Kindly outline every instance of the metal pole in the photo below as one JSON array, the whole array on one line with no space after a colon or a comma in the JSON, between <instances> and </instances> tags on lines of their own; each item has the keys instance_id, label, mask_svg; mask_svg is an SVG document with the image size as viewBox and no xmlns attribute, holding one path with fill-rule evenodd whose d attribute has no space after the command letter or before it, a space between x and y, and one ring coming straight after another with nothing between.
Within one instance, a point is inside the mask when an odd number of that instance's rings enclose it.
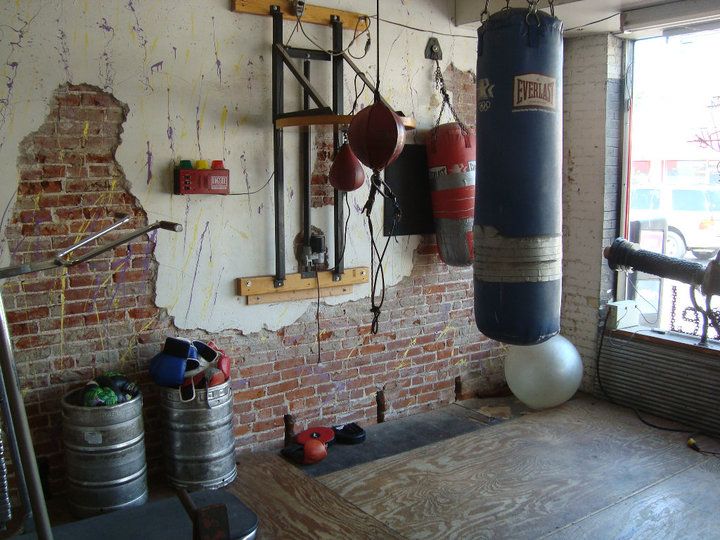
<instances>
[{"instance_id":1,"label":"metal pole","mask_svg":"<svg viewBox=\"0 0 720 540\"><path fill-rule=\"evenodd\" d=\"M344 250L343 226L344 216L344 203L347 193L334 189L334 198L333 220L334 228L334 255L335 261L333 279L339 282L344 271L344 263L340 256ZM333 56L332 75L333 110L335 114L342 115L343 107L343 66L344 60L343 56ZM331 18L333 49L333 53L341 53L343 48L342 22L338 16L334 15ZM336 155L341 143L338 125L334 127L334 150Z\"/></svg>"},{"instance_id":2,"label":"metal pole","mask_svg":"<svg viewBox=\"0 0 720 540\"><path fill-rule=\"evenodd\" d=\"M22 502L24 515L22 525L28 533L28 525L33 516L27 486L25 474L18 446L17 435L15 430L13 418L8 401L5 380L0 369L0 409L2 412L5 429L9 443L12 461L15 468L19 494Z\"/></svg>"},{"instance_id":3,"label":"metal pole","mask_svg":"<svg viewBox=\"0 0 720 540\"><path fill-rule=\"evenodd\" d=\"M303 262L303 267L302 271L307 272L312 270L312 266L306 264L311 254L311 179L312 175L311 170L311 126L301 128L300 139L300 162L303 199L303 254L306 258ZM306 78L310 79L310 60L303 60L303 71ZM309 107L309 95L307 90L303 90L303 107L306 111Z\"/></svg>"},{"instance_id":4,"label":"metal pole","mask_svg":"<svg viewBox=\"0 0 720 540\"><path fill-rule=\"evenodd\" d=\"M22 466L26 475L31 507L33 512L37 535L40 540L52 540L53 536L37 465L29 426L23 401L15 371L15 365L4 306L0 296L0 366L6 387L10 412L15 425Z\"/></svg>"},{"instance_id":5,"label":"metal pole","mask_svg":"<svg viewBox=\"0 0 720 540\"><path fill-rule=\"evenodd\" d=\"M274 177L275 223L275 243L276 273L274 283L275 287L283 287L286 275L285 264L284 199L284 179L283 130L275 127L274 123L278 115L283 112L284 97L283 78L284 70L283 61L275 45L282 46L283 19L279 6L273 4L271 11L273 22L272 76L272 107L274 138Z\"/></svg>"}]
</instances>

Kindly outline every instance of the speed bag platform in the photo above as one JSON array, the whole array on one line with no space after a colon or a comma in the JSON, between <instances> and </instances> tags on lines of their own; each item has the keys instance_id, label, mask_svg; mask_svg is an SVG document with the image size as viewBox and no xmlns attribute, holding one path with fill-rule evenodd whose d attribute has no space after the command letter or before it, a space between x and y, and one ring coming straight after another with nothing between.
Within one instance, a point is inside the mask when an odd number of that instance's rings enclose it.
<instances>
[{"instance_id":1,"label":"speed bag platform","mask_svg":"<svg viewBox=\"0 0 720 540\"><path fill-rule=\"evenodd\" d=\"M505 9L492 15L478 30L477 91L477 143L475 216L473 229L474 257L475 318L478 329L488 337L508 344L527 345L541 343L559 332L560 320L562 239L561 232L562 109L562 21L542 12L531 13L526 9Z\"/></svg>"}]
</instances>

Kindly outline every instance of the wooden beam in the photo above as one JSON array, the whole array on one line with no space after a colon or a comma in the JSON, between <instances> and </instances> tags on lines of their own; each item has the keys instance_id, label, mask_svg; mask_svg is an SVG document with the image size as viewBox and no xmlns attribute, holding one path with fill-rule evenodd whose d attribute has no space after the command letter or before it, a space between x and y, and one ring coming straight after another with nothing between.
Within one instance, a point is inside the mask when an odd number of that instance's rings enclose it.
<instances>
[{"instance_id":1,"label":"wooden beam","mask_svg":"<svg viewBox=\"0 0 720 540\"><path fill-rule=\"evenodd\" d=\"M349 125L352 121L354 115L309 115L305 116L298 116L279 118L275 121L275 128L280 129L288 127L301 127L315 125ZM411 117L400 117L403 125L408 130L416 129L416 120Z\"/></svg>"},{"instance_id":2,"label":"wooden beam","mask_svg":"<svg viewBox=\"0 0 720 540\"><path fill-rule=\"evenodd\" d=\"M359 13L317 6L306 4L301 20L302 22L330 26L332 14L339 17L345 29L353 31L357 28L358 33L367 27L367 16ZM284 19L296 21L292 1L286 0L233 0L232 6L233 12L269 16L271 5L278 5L282 11Z\"/></svg>"},{"instance_id":3,"label":"wooden beam","mask_svg":"<svg viewBox=\"0 0 720 540\"><path fill-rule=\"evenodd\" d=\"M283 292L304 291L316 291L318 284L318 280L315 276L304 278L300 273L286 274L284 286L275 288L274 283L274 276L265 276L243 277L236 280L237 294L243 296L258 296ZM365 283L369 282L369 269L365 267L347 268L342 275L342 279L338 281L333 281L333 271L323 271L319 272L319 285L321 289Z\"/></svg>"},{"instance_id":4,"label":"wooden beam","mask_svg":"<svg viewBox=\"0 0 720 540\"><path fill-rule=\"evenodd\" d=\"M252 305L265 304L313 299L317 299L318 294L316 290L301 290L303 291L282 292L270 294L256 295L250 295L246 297L248 305ZM320 296L323 297L347 295L353 293L353 285L348 286L325 288L320 288Z\"/></svg>"}]
</instances>

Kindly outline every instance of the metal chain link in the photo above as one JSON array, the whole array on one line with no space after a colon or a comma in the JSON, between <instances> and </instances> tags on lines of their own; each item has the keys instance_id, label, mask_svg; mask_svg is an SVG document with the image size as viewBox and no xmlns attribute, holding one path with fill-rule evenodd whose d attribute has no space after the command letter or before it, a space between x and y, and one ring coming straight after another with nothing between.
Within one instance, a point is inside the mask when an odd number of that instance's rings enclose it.
<instances>
[{"instance_id":1,"label":"metal chain link","mask_svg":"<svg viewBox=\"0 0 720 540\"><path fill-rule=\"evenodd\" d=\"M442 106L434 127L437 128L440 124L441 118L446 106L448 107L455 120L460 126L463 133L467 135L469 131L466 125L462 121L451 103L450 98L438 60L436 60L435 83L436 89L439 89L443 97L443 101Z\"/></svg>"},{"instance_id":2,"label":"metal chain link","mask_svg":"<svg viewBox=\"0 0 720 540\"><path fill-rule=\"evenodd\" d=\"M554 6L554 0L549 0L549 3L550 13L552 17L555 17Z\"/></svg>"},{"instance_id":3,"label":"metal chain link","mask_svg":"<svg viewBox=\"0 0 720 540\"><path fill-rule=\"evenodd\" d=\"M481 13L480 18L480 23L481 25L485 23L488 20L489 16L489 0L486 0L485 3L484 9Z\"/></svg>"},{"instance_id":4,"label":"metal chain link","mask_svg":"<svg viewBox=\"0 0 720 540\"><path fill-rule=\"evenodd\" d=\"M529 20L531 16L534 16L538 27L542 24L540 18L538 11L539 0L527 0L528 6L528 12L526 15L525 20L527 24L531 24Z\"/></svg>"}]
</instances>

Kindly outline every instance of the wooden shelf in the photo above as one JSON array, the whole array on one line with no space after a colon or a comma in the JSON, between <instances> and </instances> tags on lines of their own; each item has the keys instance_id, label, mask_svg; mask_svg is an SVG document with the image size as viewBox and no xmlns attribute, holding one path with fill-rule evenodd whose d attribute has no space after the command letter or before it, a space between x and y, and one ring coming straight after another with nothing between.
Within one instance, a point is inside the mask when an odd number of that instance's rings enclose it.
<instances>
[{"instance_id":1,"label":"wooden shelf","mask_svg":"<svg viewBox=\"0 0 720 540\"><path fill-rule=\"evenodd\" d=\"M236 279L236 290L238 295L247 297L248 305L260 304L311 299L317 297L318 284L320 289L320 296L336 296L352 293L352 285L369 282L369 270L366 266L346 269L340 281L333 281L333 271L320 271L318 277L303 277L300 273L287 274L283 287L274 287L275 276L264 276L244 277Z\"/></svg>"},{"instance_id":2,"label":"wooden shelf","mask_svg":"<svg viewBox=\"0 0 720 540\"><path fill-rule=\"evenodd\" d=\"M290 127L305 127L315 125L349 125L352 121L354 115L336 115L314 115L300 116L281 118L275 121L275 128L280 129ZM416 120L411 117L401 117L401 120L406 130L411 130L416 128Z\"/></svg>"},{"instance_id":3,"label":"wooden shelf","mask_svg":"<svg viewBox=\"0 0 720 540\"><path fill-rule=\"evenodd\" d=\"M247 295L247 305L252 305L267 304L293 301L310 300L317 299L318 295L317 290L306 290L257 295ZM352 285L337 287L321 288L320 293L321 298L333 296L339 296L351 294L354 290Z\"/></svg>"},{"instance_id":4,"label":"wooden shelf","mask_svg":"<svg viewBox=\"0 0 720 540\"><path fill-rule=\"evenodd\" d=\"M305 23L331 25L331 16L336 15L341 21L344 29L353 31L357 28L358 33L367 27L367 16L359 13L307 4L301 20ZM285 20L297 21L294 11L292 0L233 0L231 9L235 12L266 16L270 16L270 7L278 4Z\"/></svg>"}]
</instances>

